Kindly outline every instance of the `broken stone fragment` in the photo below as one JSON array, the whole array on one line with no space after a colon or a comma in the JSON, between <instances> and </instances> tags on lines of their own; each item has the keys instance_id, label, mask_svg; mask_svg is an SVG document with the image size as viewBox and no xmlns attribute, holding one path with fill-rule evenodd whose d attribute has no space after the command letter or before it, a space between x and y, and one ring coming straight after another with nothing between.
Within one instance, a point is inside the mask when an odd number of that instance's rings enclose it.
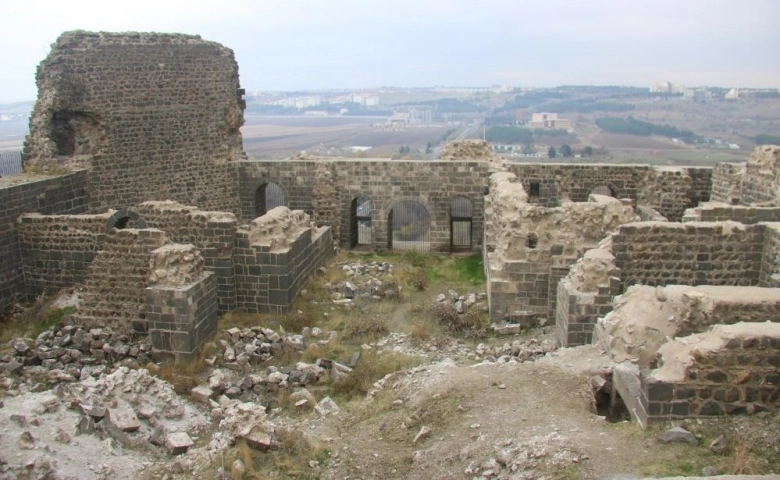
<instances>
[{"instance_id":1,"label":"broken stone fragment","mask_svg":"<svg viewBox=\"0 0 780 480\"><path fill-rule=\"evenodd\" d=\"M83 414L88 416L92 418L95 422L99 422L106 416L107 410L103 407L99 406L95 406L80 404L79 408Z\"/></svg>"},{"instance_id":2,"label":"broken stone fragment","mask_svg":"<svg viewBox=\"0 0 780 480\"><path fill-rule=\"evenodd\" d=\"M70 434L65 431L61 428L57 428L57 433L54 440L60 443L67 444L71 443L71 438Z\"/></svg>"},{"instance_id":3,"label":"broken stone fragment","mask_svg":"<svg viewBox=\"0 0 780 480\"><path fill-rule=\"evenodd\" d=\"M680 427L674 427L664 432L659 438L660 443L688 443L692 445L697 445L698 441L692 433Z\"/></svg>"},{"instance_id":4,"label":"broken stone fragment","mask_svg":"<svg viewBox=\"0 0 780 480\"><path fill-rule=\"evenodd\" d=\"M17 424L19 426L23 428L27 425L27 419L25 415L19 414L14 414L10 415L10 420Z\"/></svg>"},{"instance_id":5,"label":"broken stone fragment","mask_svg":"<svg viewBox=\"0 0 780 480\"><path fill-rule=\"evenodd\" d=\"M35 448L35 439L30 431L25 431L18 437L18 445L21 449L25 449L30 450Z\"/></svg>"},{"instance_id":6,"label":"broken stone fragment","mask_svg":"<svg viewBox=\"0 0 780 480\"><path fill-rule=\"evenodd\" d=\"M158 425L152 433L149 438L149 442L153 445L161 446L165 444L166 440L166 434L165 429L162 425Z\"/></svg>"},{"instance_id":7,"label":"broken stone fragment","mask_svg":"<svg viewBox=\"0 0 780 480\"><path fill-rule=\"evenodd\" d=\"M207 404L209 403L209 399L213 396L214 392L212 389L205 385L200 385L192 389L191 394L192 398L196 401Z\"/></svg>"},{"instance_id":8,"label":"broken stone fragment","mask_svg":"<svg viewBox=\"0 0 780 480\"><path fill-rule=\"evenodd\" d=\"M315 407L315 411L319 414L323 416L338 413L340 409L336 403L329 397L324 397Z\"/></svg>"},{"instance_id":9,"label":"broken stone fragment","mask_svg":"<svg viewBox=\"0 0 780 480\"><path fill-rule=\"evenodd\" d=\"M247 430L247 432L239 434L239 437L245 440L250 447L263 451L265 451L269 449L271 445L271 437L260 426L256 425Z\"/></svg>"},{"instance_id":10,"label":"broken stone fragment","mask_svg":"<svg viewBox=\"0 0 780 480\"><path fill-rule=\"evenodd\" d=\"M95 422L92 417L83 415L77 425L77 434L87 433L91 433L96 430L96 426Z\"/></svg>"},{"instance_id":11,"label":"broken stone fragment","mask_svg":"<svg viewBox=\"0 0 780 480\"><path fill-rule=\"evenodd\" d=\"M136 415L130 408L119 408L117 409L110 409L107 416L108 420L118 429L125 432L132 432L136 431L140 428L140 424Z\"/></svg>"},{"instance_id":12,"label":"broken stone fragment","mask_svg":"<svg viewBox=\"0 0 780 480\"><path fill-rule=\"evenodd\" d=\"M194 443L187 433L183 432L176 432L168 435L165 442L165 445L172 455L179 455L187 452L187 451Z\"/></svg>"},{"instance_id":13,"label":"broken stone fragment","mask_svg":"<svg viewBox=\"0 0 780 480\"><path fill-rule=\"evenodd\" d=\"M412 442L416 444L418 441L423 439L427 437L431 434L432 430L430 427L426 426L422 426Z\"/></svg>"}]
</instances>

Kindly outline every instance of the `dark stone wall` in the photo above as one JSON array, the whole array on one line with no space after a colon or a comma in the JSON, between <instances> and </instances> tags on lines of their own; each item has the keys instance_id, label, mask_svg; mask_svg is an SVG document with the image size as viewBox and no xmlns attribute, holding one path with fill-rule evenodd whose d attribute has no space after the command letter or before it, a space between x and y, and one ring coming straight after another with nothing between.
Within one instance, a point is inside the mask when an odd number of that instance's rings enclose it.
<instances>
[{"instance_id":1,"label":"dark stone wall","mask_svg":"<svg viewBox=\"0 0 780 480\"><path fill-rule=\"evenodd\" d=\"M238 206L231 160L243 157L241 133L244 104L238 78L238 68L231 50L196 36L169 34L68 32L60 36L48 56L38 67L37 82L40 94L30 120L30 133L25 142L24 156L26 165L69 167L79 166L89 169L90 210L96 212L127 207L149 200L174 200L208 209L236 211Z\"/></svg>"},{"instance_id":2,"label":"dark stone wall","mask_svg":"<svg viewBox=\"0 0 780 480\"><path fill-rule=\"evenodd\" d=\"M80 171L53 178L39 179L27 179L23 177L4 178L0 180L0 312L4 311L24 295L24 273L22 253L17 230L17 218L24 213L36 212L47 215L58 214L80 214L87 210L88 199L86 190L87 176L85 171Z\"/></svg>"},{"instance_id":3,"label":"dark stone wall","mask_svg":"<svg viewBox=\"0 0 780 480\"><path fill-rule=\"evenodd\" d=\"M764 246L762 256L761 268L758 285L762 287L780 288L780 223L764 224Z\"/></svg>"},{"instance_id":4,"label":"dark stone wall","mask_svg":"<svg viewBox=\"0 0 780 480\"><path fill-rule=\"evenodd\" d=\"M373 247L377 249L387 249L387 218L394 205L403 200L415 200L425 206L431 216L431 245L433 250L448 251L450 246L450 209L454 198L467 198L473 205L472 230L472 245L477 247L482 239L484 210L484 194L489 174L487 162L474 161L437 161L433 162L369 160L341 160L330 162L341 215L339 232L333 232L342 245L349 245L350 233L350 213L352 201L360 195L371 199ZM281 185L287 199L286 206L295 210L302 210L316 218L313 208L315 177L318 161L244 161L238 162L241 200L241 217L245 222L256 217L256 192L261 185L271 182Z\"/></svg>"},{"instance_id":5,"label":"dark stone wall","mask_svg":"<svg viewBox=\"0 0 780 480\"><path fill-rule=\"evenodd\" d=\"M655 285L717 285L754 286L758 284L763 252L764 226L697 222L681 224L673 223L648 222L621 225L612 236L612 249L624 288L634 284Z\"/></svg>"}]
</instances>

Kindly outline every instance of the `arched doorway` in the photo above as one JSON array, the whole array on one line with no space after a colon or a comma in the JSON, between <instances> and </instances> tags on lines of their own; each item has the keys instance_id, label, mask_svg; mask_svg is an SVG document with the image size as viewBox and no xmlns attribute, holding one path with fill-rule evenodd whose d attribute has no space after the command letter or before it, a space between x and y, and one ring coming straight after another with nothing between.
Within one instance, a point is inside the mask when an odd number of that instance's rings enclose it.
<instances>
[{"instance_id":1,"label":"arched doorway","mask_svg":"<svg viewBox=\"0 0 780 480\"><path fill-rule=\"evenodd\" d=\"M421 252L430 252L430 233L431 221L430 214L427 209L422 203L412 200L405 200L397 203L388 214L388 249L397 251L414 250Z\"/></svg>"},{"instance_id":2,"label":"arched doorway","mask_svg":"<svg viewBox=\"0 0 780 480\"><path fill-rule=\"evenodd\" d=\"M613 187L606 185L599 185L592 188L589 194L595 194L616 197L615 191Z\"/></svg>"},{"instance_id":3,"label":"arched doorway","mask_svg":"<svg viewBox=\"0 0 780 480\"><path fill-rule=\"evenodd\" d=\"M277 183L269 182L259 186L255 193L255 217L260 217L272 209L278 206L286 206L286 201L283 189Z\"/></svg>"},{"instance_id":4,"label":"arched doorway","mask_svg":"<svg viewBox=\"0 0 780 480\"><path fill-rule=\"evenodd\" d=\"M450 246L452 252L461 251L471 251L472 245L472 228L473 206L471 200L464 198L455 198L451 204L450 219Z\"/></svg>"},{"instance_id":5,"label":"arched doorway","mask_svg":"<svg viewBox=\"0 0 780 480\"><path fill-rule=\"evenodd\" d=\"M350 214L350 248L354 248L362 246L370 246L372 242L371 213L371 202L369 198L364 196L360 196L353 199L351 203Z\"/></svg>"},{"instance_id":6,"label":"arched doorway","mask_svg":"<svg viewBox=\"0 0 780 480\"><path fill-rule=\"evenodd\" d=\"M135 228L144 229L148 227L144 219L139 216L137 212L125 209L119 209L112 214L107 220L105 229L106 233L111 233L113 229L121 230L128 228Z\"/></svg>"}]
</instances>

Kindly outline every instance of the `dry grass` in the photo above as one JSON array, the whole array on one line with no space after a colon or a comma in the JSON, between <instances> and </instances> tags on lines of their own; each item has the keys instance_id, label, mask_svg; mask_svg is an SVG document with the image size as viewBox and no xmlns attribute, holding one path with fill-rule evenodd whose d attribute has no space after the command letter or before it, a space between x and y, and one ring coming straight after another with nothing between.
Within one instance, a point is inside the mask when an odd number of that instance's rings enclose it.
<instances>
[{"instance_id":1,"label":"dry grass","mask_svg":"<svg viewBox=\"0 0 780 480\"><path fill-rule=\"evenodd\" d=\"M231 479L236 480L264 480L270 478L314 478L309 462L313 460L323 462L326 458L327 451L321 446L307 438L301 431L287 428L277 428L274 433L272 450L265 452L258 451L249 446L244 440L237 441L235 446L227 451L213 466L215 470L221 466L227 471L231 472ZM235 461L240 459L244 467L243 473L238 469L233 467Z\"/></svg>"},{"instance_id":2,"label":"dry grass","mask_svg":"<svg viewBox=\"0 0 780 480\"><path fill-rule=\"evenodd\" d=\"M388 333L389 331L387 319L381 316L372 314L363 316L356 316L348 318L343 329L343 335L345 339L362 343L374 340Z\"/></svg>"},{"instance_id":3,"label":"dry grass","mask_svg":"<svg viewBox=\"0 0 780 480\"><path fill-rule=\"evenodd\" d=\"M233 327L242 328L249 328L259 326L267 326L268 322L268 314L259 314L247 313L239 311L234 311L226 313L218 319L218 330L225 330Z\"/></svg>"},{"instance_id":4,"label":"dry grass","mask_svg":"<svg viewBox=\"0 0 780 480\"><path fill-rule=\"evenodd\" d=\"M218 347L212 342L206 342L198 349L193 357L189 361L170 362L166 362L159 366L150 364L147 367L154 375L166 381L172 385L177 394L189 394L193 388L200 384L204 379L205 374L209 368L205 362L205 359L218 353Z\"/></svg>"},{"instance_id":5,"label":"dry grass","mask_svg":"<svg viewBox=\"0 0 780 480\"><path fill-rule=\"evenodd\" d=\"M44 294L39 297L19 314L14 318L2 325L2 332L0 332L0 342L5 343L16 338L25 337L30 337L34 338L44 331L61 323L63 316L68 315L76 310L72 307L67 307L63 309L55 308L50 307L55 298Z\"/></svg>"},{"instance_id":6,"label":"dry grass","mask_svg":"<svg viewBox=\"0 0 780 480\"><path fill-rule=\"evenodd\" d=\"M301 355L301 361L309 363L313 363L318 359L322 358L335 360L341 357L347 350L345 346L337 339L328 341L327 343L310 343Z\"/></svg>"},{"instance_id":7,"label":"dry grass","mask_svg":"<svg viewBox=\"0 0 780 480\"><path fill-rule=\"evenodd\" d=\"M420 363L419 359L405 355L393 353L380 354L373 350L365 350L350 375L342 380L335 382L332 386L333 395L348 399L367 394L375 382L390 373L410 368Z\"/></svg>"},{"instance_id":8,"label":"dry grass","mask_svg":"<svg viewBox=\"0 0 780 480\"><path fill-rule=\"evenodd\" d=\"M767 472L762 468L760 460L754 456L752 450L751 443L742 437L738 437L733 441L732 446L728 451L729 455L724 459L720 470L725 473L733 475L759 475Z\"/></svg>"}]
</instances>

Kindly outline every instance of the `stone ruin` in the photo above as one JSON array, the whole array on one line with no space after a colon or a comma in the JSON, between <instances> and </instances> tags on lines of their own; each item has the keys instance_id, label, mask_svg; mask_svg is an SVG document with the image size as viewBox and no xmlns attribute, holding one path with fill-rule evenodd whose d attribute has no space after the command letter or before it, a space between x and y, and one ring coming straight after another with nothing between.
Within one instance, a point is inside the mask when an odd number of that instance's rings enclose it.
<instances>
[{"instance_id":1,"label":"stone ruin","mask_svg":"<svg viewBox=\"0 0 780 480\"><path fill-rule=\"evenodd\" d=\"M192 35L70 32L61 35L37 71L38 95L24 149L25 168L48 175L0 180L0 253L0 310L7 310L19 299L74 288L82 300L70 317L72 333L92 337L84 346L103 341L99 328L115 330L117 355L126 355L125 340L133 336L148 339L149 348L133 354L159 358L187 359L216 329L216 315L231 311L286 313L308 277L339 248L394 249L393 215L410 202L427 215L425 247L445 253L459 247L483 254L491 320L504 331L554 323L559 347L598 343L614 361L614 390L641 424L658 419L774 410L778 406L780 258L780 147L759 147L745 164L719 164L714 168L586 164L516 164L497 158L485 143L471 142L447 146L439 162L297 158L278 162L245 159L240 131L245 103L232 50ZM453 235L455 221L468 228L467 243Z\"/></svg>"}]
</instances>

